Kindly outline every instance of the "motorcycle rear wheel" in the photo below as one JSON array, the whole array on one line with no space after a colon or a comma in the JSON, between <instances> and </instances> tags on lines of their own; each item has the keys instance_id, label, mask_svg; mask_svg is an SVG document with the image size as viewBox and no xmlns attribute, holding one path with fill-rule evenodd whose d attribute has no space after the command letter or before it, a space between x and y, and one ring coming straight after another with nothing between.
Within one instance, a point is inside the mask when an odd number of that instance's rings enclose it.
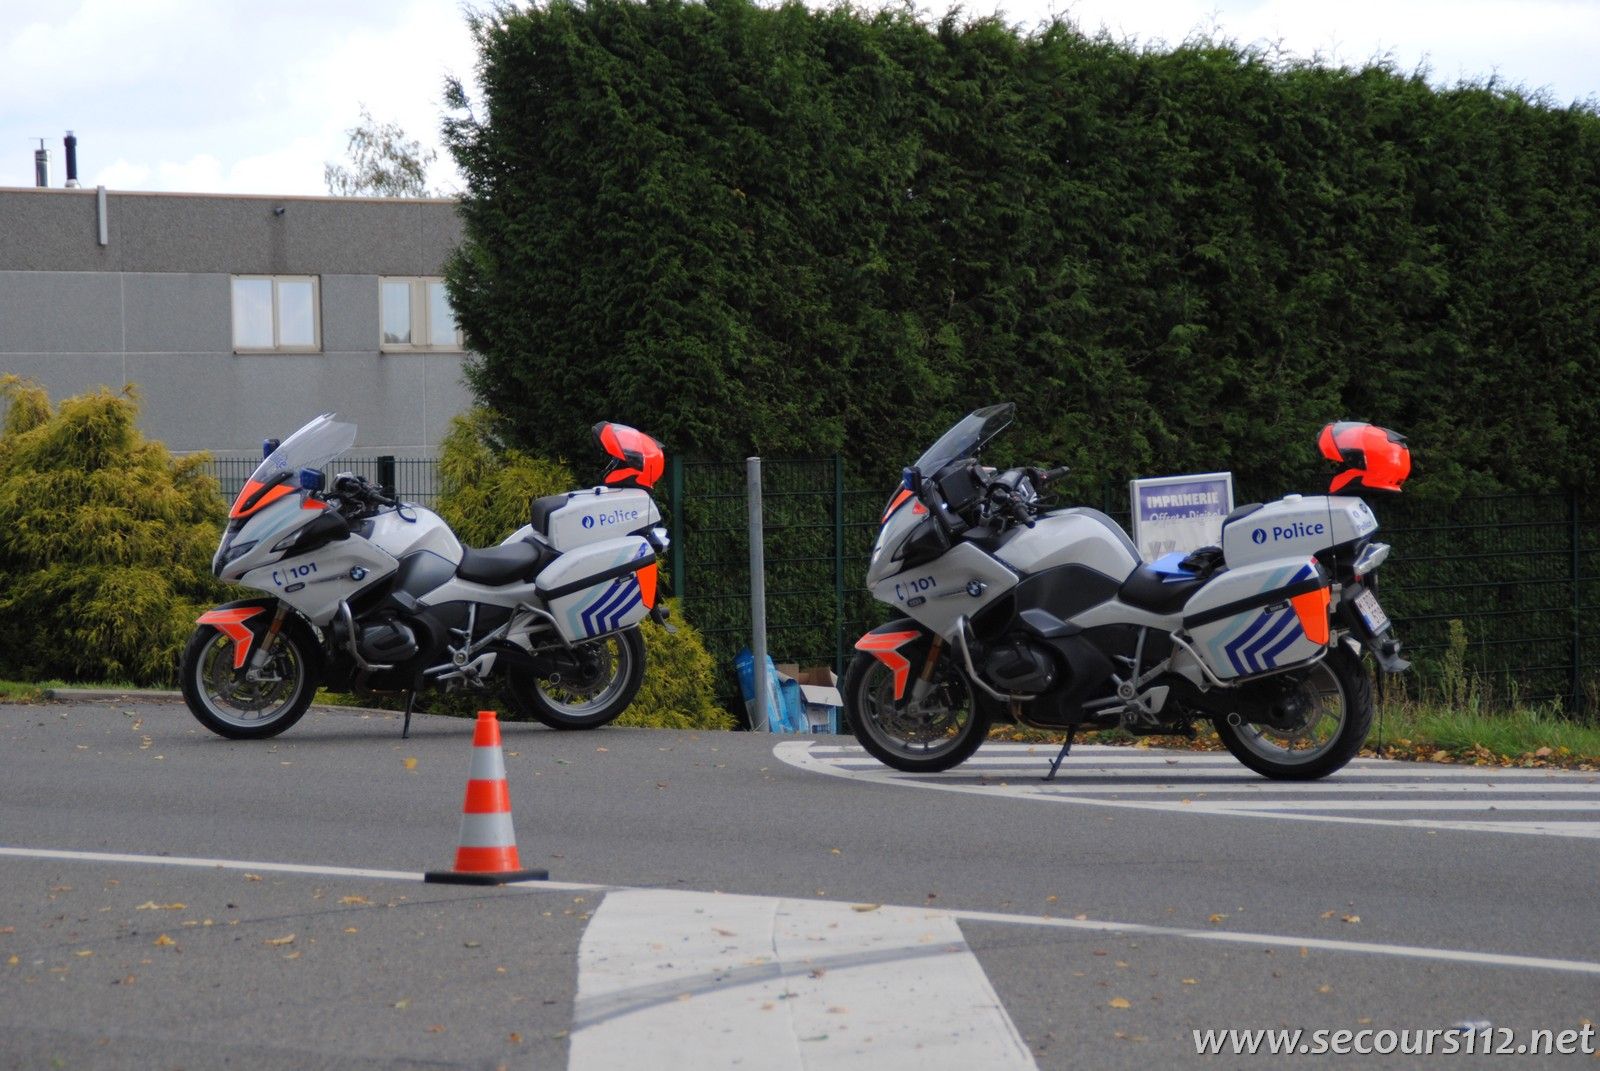
<instances>
[{"instance_id":1,"label":"motorcycle rear wheel","mask_svg":"<svg viewBox=\"0 0 1600 1071\"><path fill-rule=\"evenodd\" d=\"M1273 780L1313 780L1329 775L1346 765L1359 751L1369 733L1374 712L1371 683L1360 660L1340 646L1305 673L1298 694L1304 709L1299 725L1283 729L1261 724L1230 725L1225 717L1216 719L1217 732L1224 746L1245 766Z\"/></svg>"},{"instance_id":2,"label":"motorcycle rear wheel","mask_svg":"<svg viewBox=\"0 0 1600 1071\"><path fill-rule=\"evenodd\" d=\"M637 627L579 645L575 650L584 657L584 674L576 679L555 681L537 677L526 669L513 669L507 676L508 699L520 717L531 717L554 729L581 731L602 727L620 716L635 697L643 681L646 659L644 642Z\"/></svg>"},{"instance_id":3,"label":"motorcycle rear wheel","mask_svg":"<svg viewBox=\"0 0 1600 1071\"><path fill-rule=\"evenodd\" d=\"M916 773L937 772L952 768L970 757L986 738L991 719L989 712L976 700L966 675L946 650L934 670L933 689L921 705L910 700L916 677L907 682L904 704L896 705L892 671L869 652L857 652L849 665L844 682L844 695L852 732L863 748L884 764L901 771ZM920 668L920 660L913 659L913 666Z\"/></svg>"},{"instance_id":4,"label":"motorcycle rear wheel","mask_svg":"<svg viewBox=\"0 0 1600 1071\"><path fill-rule=\"evenodd\" d=\"M187 644L180 663L181 688L190 711L203 726L229 739L263 739L278 735L294 725L308 709L317 685L313 655L299 629L285 628L278 633L261 672L261 679L253 682L246 679L247 668L234 669L235 641L211 625L198 625Z\"/></svg>"}]
</instances>

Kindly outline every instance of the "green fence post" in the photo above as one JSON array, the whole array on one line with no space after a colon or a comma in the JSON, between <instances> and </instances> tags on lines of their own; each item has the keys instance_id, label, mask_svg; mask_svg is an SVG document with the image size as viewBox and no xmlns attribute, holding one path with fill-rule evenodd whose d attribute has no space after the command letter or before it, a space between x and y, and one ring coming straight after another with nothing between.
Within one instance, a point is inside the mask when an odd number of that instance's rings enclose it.
<instances>
[{"instance_id":1,"label":"green fence post","mask_svg":"<svg viewBox=\"0 0 1600 1071\"><path fill-rule=\"evenodd\" d=\"M834 523L835 623L835 671L842 679L845 669L844 662L845 640L844 630L845 598L844 569L844 472L842 455L835 454L833 459L834 493L833 519Z\"/></svg>"},{"instance_id":2,"label":"green fence post","mask_svg":"<svg viewBox=\"0 0 1600 1071\"><path fill-rule=\"evenodd\" d=\"M685 552L686 533L684 527L684 476L682 459L675 455L669 461L669 484L671 500L672 529L670 533L671 547L672 588L675 596L680 600L679 609L681 614L686 589Z\"/></svg>"},{"instance_id":3,"label":"green fence post","mask_svg":"<svg viewBox=\"0 0 1600 1071\"><path fill-rule=\"evenodd\" d=\"M1582 716L1584 704L1582 665L1582 636L1580 591L1581 587L1581 546L1580 505L1578 493L1575 488L1568 491L1569 535L1571 546L1570 566L1571 608L1571 708L1576 715Z\"/></svg>"}]
</instances>

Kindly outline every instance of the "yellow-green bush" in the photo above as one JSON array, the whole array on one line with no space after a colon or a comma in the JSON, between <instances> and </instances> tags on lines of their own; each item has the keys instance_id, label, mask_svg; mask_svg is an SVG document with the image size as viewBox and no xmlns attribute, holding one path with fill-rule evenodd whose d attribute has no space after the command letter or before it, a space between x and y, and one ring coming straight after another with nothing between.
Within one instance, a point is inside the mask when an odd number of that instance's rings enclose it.
<instances>
[{"instance_id":1,"label":"yellow-green bush","mask_svg":"<svg viewBox=\"0 0 1600 1071\"><path fill-rule=\"evenodd\" d=\"M437 509L466 544L480 546L495 544L526 522L530 499L573 489L581 485L565 465L536 458L498 444L492 431L498 420L490 410L478 408L455 418L442 444L439 466L441 491ZM617 724L645 727L693 729L732 729L734 720L714 702L713 663L697 631L677 617L672 635L648 619L643 623L647 668L641 691ZM483 700L470 696L430 697L424 701L429 710L440 713L470 713Z\"/></svg>"},{"instance_id":2,"label":"yellow-green bush","mask_svg":"<svg viewBox=\"0 0 1600 1071\"><path fill-rule=\"evenodd\" d=\"M734 729L733 716L716 704L714 693L714 664L697 630L678 617L675 603L671 603L674 635L646 618L641 627L647 651L647 669L640 692L617 724L640 727L690 729Z\"/></svg>"},{"instance_id":3,"label":"yellow-green bush","mask_svg":"<svg viewBox=\"0 0 1600 1071\"><path fill-rule=\"evenodd\" d=\"M438 469L441 493L436 509L465 545L480 547L495 545L528 521L530 499L572 490L578 484L565 464L543 460L500 445L492 434L496 418L490 410L477 408L455 417L441 447Z\"/></svg>"},{"instance_id":4,"label":"yellow-green bush","mask_svg":"<svg viewBox=\"0 0 1600 1071\"><path fill-rule=\"evenodd\" d=\"M209 568L221 524L217 483L204 472L204 456L175 459L161 443L146 441L136 428L137 400L131 387L116 395L106 388L64 400L54 409L42 388L13 376L0 378L0 397L10 401L0 442L0 674L26 679L117 680L143 684L171 682L178 652L199 611L223 595Z\"/></svg>"}]
</instances>

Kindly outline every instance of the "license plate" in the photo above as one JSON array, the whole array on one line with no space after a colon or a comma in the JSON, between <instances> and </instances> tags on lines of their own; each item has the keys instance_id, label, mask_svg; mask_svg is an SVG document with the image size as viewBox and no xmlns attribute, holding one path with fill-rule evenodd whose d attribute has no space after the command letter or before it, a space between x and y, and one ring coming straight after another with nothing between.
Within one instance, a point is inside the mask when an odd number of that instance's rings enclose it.
<instances>
[{"instance_id":1,"label":"license plate","mask_svg":"<svg viewBox=\"0 0 1600 1071\"><path fill-rule=\"evenodd\" d=\"M1364 590L1355 598L1355 605L1363 620L1372 634L1379 635L1390 627L1390 620L1379 604L1377 597L1370 591Z\"/></svg>"}]
</instances>

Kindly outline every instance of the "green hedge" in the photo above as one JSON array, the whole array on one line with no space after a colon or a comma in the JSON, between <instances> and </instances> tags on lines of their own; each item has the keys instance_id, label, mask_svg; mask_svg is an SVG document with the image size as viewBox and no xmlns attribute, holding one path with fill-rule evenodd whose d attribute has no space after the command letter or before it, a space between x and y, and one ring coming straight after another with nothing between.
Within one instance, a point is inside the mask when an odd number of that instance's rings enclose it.
<instances>
[{"instance_id":1,"label":"green hedge","mask_svg":"<svg viewBox=\"0 0 1600 1071\"><path fill-rule=\"evenodd\" d=\"M542 455L578 455L587 429L571 413L599 414L647 429L684 457L847 455L866 467L899 467L958 413L1006 397L1022 408L1007 454L1071 464L1092 490L1103 475L1231 469L1242 481L1283 487L1314 460L1314 432L1330 418L1374 419L1413 436L1420 494L1584 487L1600 470L1600 118L1589 104L1564 109L1495 84L1438 89L1389 65L1332 70L1214 41L1149 52L1057 24L1027 34L991 18L926 23L910 13L758 6L749 0L554 0L478 17L483 101L446 125L464 179L465 242L446 271L454 305L479 362L471 381L505 415L509 441Z\"/></svg>"}]
</instances>

